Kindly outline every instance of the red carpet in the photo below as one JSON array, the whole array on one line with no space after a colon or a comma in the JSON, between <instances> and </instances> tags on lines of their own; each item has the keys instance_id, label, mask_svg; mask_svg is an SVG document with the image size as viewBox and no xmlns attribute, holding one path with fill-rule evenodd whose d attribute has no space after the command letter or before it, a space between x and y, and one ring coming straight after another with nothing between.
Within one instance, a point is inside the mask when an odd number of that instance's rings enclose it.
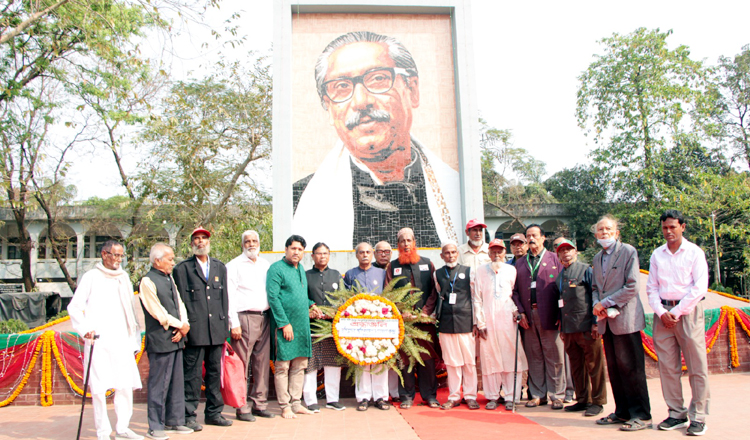
<instances>
[{"instance_id":1,"label":"red carpet","mask_svg":"<svg viewBox=\"0 0 750 440\"><path fill-rule=\"evenodd\" d=\"M548 440L562 439L564 438L517 413L513 413L504 409L504 405L493 411L484 410L486 399L480 395L478 399L481 409L477 410L469 410L465 404L450 410L432 409L420 404L421 400L417 392L414 406L407 410L398 409L400 414L415 431L421 440L444 440L448 438L454 438L470 440L496 440L500 438L522 438L526 440L541 439ZM446 387L438 390L438 400L442 403L447 401L448 391Z\"/></svg>"}]
</instances>

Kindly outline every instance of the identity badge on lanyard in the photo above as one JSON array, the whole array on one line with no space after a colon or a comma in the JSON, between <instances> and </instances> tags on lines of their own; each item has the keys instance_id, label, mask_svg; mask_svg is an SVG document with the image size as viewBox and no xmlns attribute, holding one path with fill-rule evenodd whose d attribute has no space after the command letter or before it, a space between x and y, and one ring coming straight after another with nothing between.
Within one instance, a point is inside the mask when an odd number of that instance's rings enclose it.
<instances>
[{"instance_id":1,"label":"identity badge on lanyard","mask_svg":"<svg viewBox=\"0 0 750 440\"><path fill-rule=\"evenodd\" d=\"M532 268L531 264L528 257L527 258L527 264L531 273L531 283L530 288L535 289L536 287L536 275L542 260L543 254L543 253L539 255L539 258L534 267Z\"/></svg>"},{"instance_id":2,"label":"identity badge on lanyard","mask_svg":"<svg viewBox=\"0 0 750 440\"><path fill-rule=\"evenodd\" d=\"M445 268L446 273L448 277L450 284L451 291L449 295L449 304L451 305L455 305L456 303L457 295L454 291L454 284L458 275L459 271L458 269L455 274L452 281L450 280L450 276L449 272L447 268Z\"/></svg>"}]
</instances>

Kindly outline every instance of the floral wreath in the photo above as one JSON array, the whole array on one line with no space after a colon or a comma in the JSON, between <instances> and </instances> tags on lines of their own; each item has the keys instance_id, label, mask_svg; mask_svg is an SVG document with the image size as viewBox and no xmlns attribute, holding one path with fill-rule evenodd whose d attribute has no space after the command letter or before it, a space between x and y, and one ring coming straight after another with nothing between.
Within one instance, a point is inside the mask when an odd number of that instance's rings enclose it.
<instances>
[{"instance_id":1,"label":"floral wreath","mask_svg":"<svg viewBox=\"0 0 750 440\"><path fill-rule=\"evenodd\" d=\"M429 333L416 327L417 323L435 323L434 319L420 314L420 310L414 308L421 298L421 291L410 284L395 289L395 285L405 277L398 277L389 282L380 295L374 295L356 281L352 289L346 289L344 283L340 283L337 290L325 293L330 305L318 307L328 319L317 319L311 323L313 342L317 343L333 337L340 355L337 360L340 365L348 367L346 377L358 379L368 366L371 373L378 374L388 369L394 370L403 381L401 369L405 368L410 372L417 363L424 365L420 355L430 353L427 349L419 345L418 340L433 342ZM369 345L363 337L362 347L350 337L340 338L336 326L341 319L350 317L368 319L399 319L399 339L393 338L375 338L379 343L373 342ZM366 355L369 347L370 355ZM341 343L342 338L346 344Z\"/></svg>"},{"instance_id":2,"label":"floral wreath","mask_svg":"<svg viewBox=\"0 0 750 440\"><path fill-rule=\"evenodd\" d=\"M338 352L351 362L358 365L372 365L386 362L396 354L404 338L404 328L403 319L398 309L394 303L381 296L366 294L357 294L346 301L343 305L339 307L332 324L332 333ZM339 335L340 324L343 324L342 320L367 320L384 322L389 321L396 321L398 325L398 336L392 338L383 336L375 337L359 337L355 336L343 337Z\"/></svg>"}]
</instances>

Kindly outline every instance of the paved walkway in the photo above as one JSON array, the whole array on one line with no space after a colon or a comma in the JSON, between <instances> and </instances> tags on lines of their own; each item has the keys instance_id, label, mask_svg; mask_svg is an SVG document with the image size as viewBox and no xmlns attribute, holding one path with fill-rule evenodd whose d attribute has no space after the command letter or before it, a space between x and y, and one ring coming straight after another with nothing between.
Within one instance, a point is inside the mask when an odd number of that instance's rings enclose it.
<instances>
[{"instance_id":1,"label":"paved walkway","mask_svg":"<svg viewBox=\"0 0 750 440\"><path fill-rule=\"evenodd\" d=\"M183 437L187 440L296 439L312 440L379 439L419 440L416 434L395 409L384 411L372 408L365 412L356 412L354 399L343 399L342 403L350 407L344 411L323 410L319 415L299 416L296 420L272 419L259 419L253 423L234 421L234 411L230 408L224 411L224 416L233 420L235 425L226 429L207 425L202 432ZM0 408L0 439L24 439L75 440L80 406L55 405L49 408L17 406ZM712 399L706 438L741 438L747 430L747 409L743 399L750 394L750 373L710 375ZM685 430L666 432L654 430L635 434L622 432L611 426L600 427L590 418L561 411L553 411L548 407L529 409L522 407L517 412L570 440L598 438L609 439L631 438L660 440L683 438ZM659 380L651 378L648 382L655 424L667 417L667 410L662 398ZM142 435L147 429L145 404L135 405L131 428ZM95 439L91 407L87 405L81 439ZM446 432L446 438L460 438L463 431L461 424L457 424L454 432ZM611 402L605 409L605 415L614 410ZM272 404L270 410L279 415L278 405ZM684 382L685 391L689 396L689 386L685 377ZM110 406L111 420L115 416Z\"/></svg>"}]
</instances>

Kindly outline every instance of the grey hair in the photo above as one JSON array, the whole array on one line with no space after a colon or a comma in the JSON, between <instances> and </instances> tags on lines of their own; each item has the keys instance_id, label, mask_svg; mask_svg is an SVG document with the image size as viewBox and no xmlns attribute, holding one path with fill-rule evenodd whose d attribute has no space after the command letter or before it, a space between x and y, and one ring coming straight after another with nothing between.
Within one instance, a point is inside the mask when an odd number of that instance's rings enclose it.
<instances>
[{"instance_id":1,"label":"grey hair","mask_svg":"<svg viewBox=\"0 0 750 440\"><path fill-rule=\"evenodd\" d=\"M355 248L355 253L358 253L360 249L360 247L364 245L369 246L370 246L372 250L372 248L371 244L368 242L360 242Z\"/></svg>"},{"instance_id":2,"label":"grey hair","mask_svg":"<svg viewBox=\"0 0 750 440\"><path fill-rule=\"evenodd\" d=\"M360 42L367 42L382 43L387 46L389 57L394 61L395 66L407 70L409 76L418 77L418 72L416 64L411 54L399 41L392 37L382 35L367 31L357 31L348 33L340 36L328 44L317 60L315 68L315 79L318 93L323 107L328 110L324 99L325 95L323 84L329 67L328 60L331 54L340 48L349 44Z\"/></svg>"},{"instance_id":3,"label":"grey hair","mask_svg":"<svg viewBox=\"0 0 750 440\"><path fill-rule=\"evenodd\" d=\"M245 231L244 231L241 237L241 244L244 245L244 239L249 235L254 234L259 241L260 241L260 238L258 232L254 230L247 230Z\"/></svg>"},{"instance_id":4,"label":"grey hair","mask_svg":"<svg viewBox=\"0 0 750 440\"><path fill-rule=\"evenodd\" d=\"M156 262L154 261L163 259L167 251L171 251L173 249L168 244L162 243L155 243L150 250L150 255L149 257L151 265L152 265Z\"/></svg>"},{"instance_id":5,"label":"grey hair","mask_svg":"<svg viewBox=\"0 0 750 440\"><path fill-rule=\"evenodd\" d=\"M597 228L598 224L605 220L607 220L611 221L614 225L616 231L619 231L620 223L618 219L612 215L610 214L604 214L590 229L592 233L595 233Z\"/></svg>"}]
</instances>

